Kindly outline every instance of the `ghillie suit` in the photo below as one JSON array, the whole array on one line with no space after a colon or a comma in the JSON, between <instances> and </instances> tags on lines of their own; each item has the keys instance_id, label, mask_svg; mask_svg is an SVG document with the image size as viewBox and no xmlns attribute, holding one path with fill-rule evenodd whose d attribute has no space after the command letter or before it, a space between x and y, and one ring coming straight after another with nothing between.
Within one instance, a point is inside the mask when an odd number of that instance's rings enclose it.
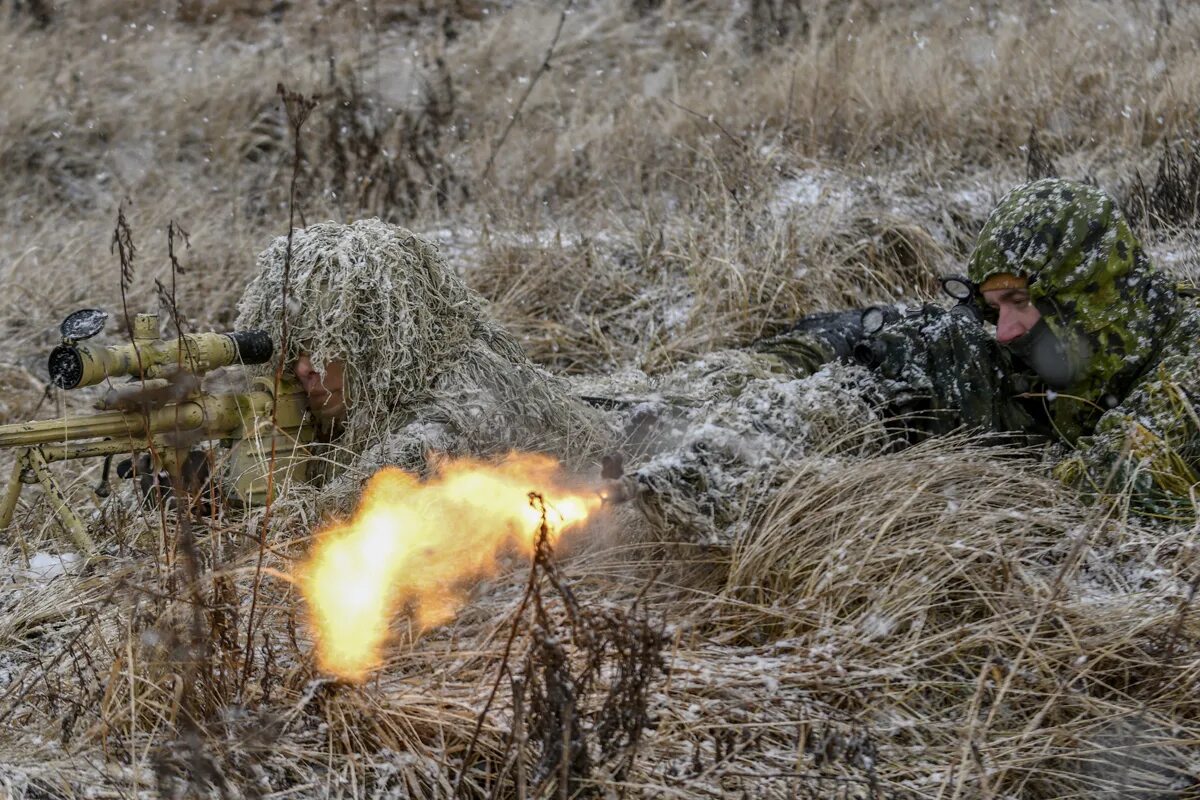
<instances>
[{"instance_id":1,"label":"ghillie suit","mask_svg":"<svg viewBox=\"0 0 1200 800\"><path fill-rule=\"evenodd\" d=\"M288 324L286 353L275 355L290 367L305 352L319 372L336 359L345 364L345 418L323 454L335 473L351 466L361 477L385 463L422 471L427 453L490 455L513 449L548 452L572 462L588 458L600 449L609 432L601 414L567 392L566 384L530 363L515 339L485 315L484 301L453 274L435 246L408 231L373 218L348 225L327 222L294 231L287 281ZM283 339L282 314L287 238L279 237L258 257L259 272L239 303L238 327L266 329L277 343Z\"/></svg>"},{"instance_id":2,"label":"ghillie suit","mask_svg":"<svg viewBox=\"0 0 1200 800\"><path fill-rule=\"evenodd\" d=\"M886 438L873 401L873 379L868 371L854 364L830 362L811 375L800 374L784 358L759 352L732 350L713 353L652 379L638 373L626 373L603 379L575 379L576 386L585 393L602 392L619 400L614 416L624 424L625 439L619 450L629 460L630 472L622 478L623 492L632 499L654 529L675 541L728 548L751 524L793 473L800 459L876 449Z\"/></svg>"}]
</instances>

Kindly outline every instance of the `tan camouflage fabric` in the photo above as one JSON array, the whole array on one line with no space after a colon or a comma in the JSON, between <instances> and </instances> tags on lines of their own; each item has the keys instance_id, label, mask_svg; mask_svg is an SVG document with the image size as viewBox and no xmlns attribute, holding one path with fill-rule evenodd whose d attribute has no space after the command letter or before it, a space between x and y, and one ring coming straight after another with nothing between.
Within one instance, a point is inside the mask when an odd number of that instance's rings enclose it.
<instances>
[{"instance_id":1,"label":"tan camouflage fabric","mask_svg":"<svg viewBox=\"0 0 1200 800\"><path fill-rule=\"evenodd\" d=\"M610 425L601 412L574 396L565 382L531 363L516 338L488 315L485 301L463 282L432 243L406 229L373 218L347 223L325 222L295 230L291 241L280 236L258 258L258 273L240 300L237 327L266 329L275 342L283 342L284 296L287 300L287 348L267 370L271 375L280 362L290 370L301 352L309 353L318 371L335 360L345 364L346 417L339 429L320 450L324 471L351 484L387 463L420 472L427 468L430 454L497 456L513 449L551 453L573 464L588 464L609 446Z\"/></svg>"}]
</instances>

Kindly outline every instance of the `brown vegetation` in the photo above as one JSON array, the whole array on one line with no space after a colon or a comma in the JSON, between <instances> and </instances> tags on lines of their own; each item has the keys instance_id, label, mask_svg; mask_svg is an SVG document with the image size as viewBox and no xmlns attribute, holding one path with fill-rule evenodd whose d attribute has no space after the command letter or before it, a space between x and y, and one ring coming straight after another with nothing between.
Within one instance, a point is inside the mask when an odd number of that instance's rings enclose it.
<instances>
[{"instance_id":1,"label":"brown vegetation","mask_svg":"<svg viewBox=\"0 0 1200 800\"><path fill-rule=\"evenodd\" d=\"M87 393L43 395L44 361L60 319L79 306L120 307L122 266L108 248L121 203L139 254L127 297L131 310L156 306L155 278L170 279L167 232L172 220L190 232L176 303L197 329L228 327L257 253L288 228L292 141L276 83L319 99L304 130L297 181L297 223L377 215L429 236L540 362L565 373L653 370L770 332L803 312L932 295L935 276L960 262L993 201L1032 171L1095 180L1130 208L1164 265L1194 278L1196 108L1200 107L1200 10L1175 2L880 2L872 0L578 0L560 5L479 0L333 2L6 0L0 19L0 422L88 408ZM82 570L49 567L33 555L67 550L46 505L31 492L0 550L0 793L18 797L553 796L1033 798L1179 796L1200 777L1196 531L1125 519L1117 510L1084 507L1041 473L1037 456L954 440L895 454L814 455L732 551L699 550L616 513L559 566L539 571L537 611L524 617L525 563L476 588L473 601L449 626L422 633L400 618L388 666L363 686L340 685L315 673L298 595L286 580L264 577L248 627L260 519L222 519L196 526L195 563L177 554L175 521L105 502L93 519L106 556ZM312 520L279 517L269 533L269 563L283 572L306 550ZM94 509L95 464L70 487L81 508Z\"/></svg>"}]
</instances>

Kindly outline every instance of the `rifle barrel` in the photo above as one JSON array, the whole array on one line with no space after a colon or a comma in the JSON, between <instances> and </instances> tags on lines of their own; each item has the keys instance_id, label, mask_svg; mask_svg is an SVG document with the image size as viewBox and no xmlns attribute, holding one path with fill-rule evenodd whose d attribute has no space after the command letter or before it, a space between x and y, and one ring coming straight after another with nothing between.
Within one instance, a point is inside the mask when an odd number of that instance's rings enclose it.
<instances>
[{"instance_id":1,"label":"rifle barrel","mask_svg":"<svg viewBox=\"0 0 1200 800\"><path fill-rule=\"evenodd\" d=\"M307 409L307 397L292 381L285 382L277 402L267 387L271 381L266 381L247 393L199 394L190 399L146 411L107 411L86 415L0 426L0 447L29 447L47 444L65 444L109 437L125 437L137 441L161 434L201 431L209 438L239 437L253 432L257 424L273 419L281 429L295 429L302 425Z\"/></svg>"},{"instance_id":2,"label":"rifle barrel","mask_svg":"<svg viewBox=\"0 0 1200 800\"><path fill-rule=\"evenodd\" d=\"M148 432L171 430L186 431L200 427L205 421L204 409L196 402L188 401L151 410L146 414L122 411L113 411L41 421L0 426L0 447L23 447L115 436L142 437Z\"/></svg>"}]
</instances>

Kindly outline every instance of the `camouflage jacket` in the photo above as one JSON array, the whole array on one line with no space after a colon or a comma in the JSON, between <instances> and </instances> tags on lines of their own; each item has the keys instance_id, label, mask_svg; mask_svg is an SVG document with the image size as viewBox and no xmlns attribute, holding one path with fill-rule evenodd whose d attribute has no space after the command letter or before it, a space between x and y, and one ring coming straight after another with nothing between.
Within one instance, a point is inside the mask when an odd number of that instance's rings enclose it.
<instances>
[{"instance_id":1,"label":"camouflage jacket","mask_svg":"<svg viewBox=\"0 0 1200 800\"><path fill-rule=\"evenodd\" d=\"M1074 442L1075 449L1055 470L1059 477L1095 493L1127 495L1137 511L1170 519L1188 520L1196 518L1200 495L1200 308L1189 301L1155 348L1155 356L1116 406L1102 413L1093 427Z\"/></svg>"},{"instance_id":2,"label":"camouflage jacket","mask_svg":"<svg viewBox=\"0 0 1200 800\"><path fill-rule=\"evenodd\" d=\"M1055 341L1079 343L1085 353L1069 385L1056 392L1014 352L1017 348L998 345L984 327L967 317L929 306L907 313L873 339L882 402L913 422L909 429L934 434L958 427L1017 434L1061 443L1065 454L1055 468L1056 475L1090 495L1125 497L1138 513L1171 519L1195 520L1200 496L1200 304L1176 290L1150 263L1112 199L1094 187L1048 178L1011 191L988 219L968 265L968 281L977 286L999 272L1028 278L1031 296ZM840 352L819 330L798 330L759 343L756 349L796 370L811 370ZM977 316L987 319L990 311L976 291Z\"/></svg>"}]
</instances>

